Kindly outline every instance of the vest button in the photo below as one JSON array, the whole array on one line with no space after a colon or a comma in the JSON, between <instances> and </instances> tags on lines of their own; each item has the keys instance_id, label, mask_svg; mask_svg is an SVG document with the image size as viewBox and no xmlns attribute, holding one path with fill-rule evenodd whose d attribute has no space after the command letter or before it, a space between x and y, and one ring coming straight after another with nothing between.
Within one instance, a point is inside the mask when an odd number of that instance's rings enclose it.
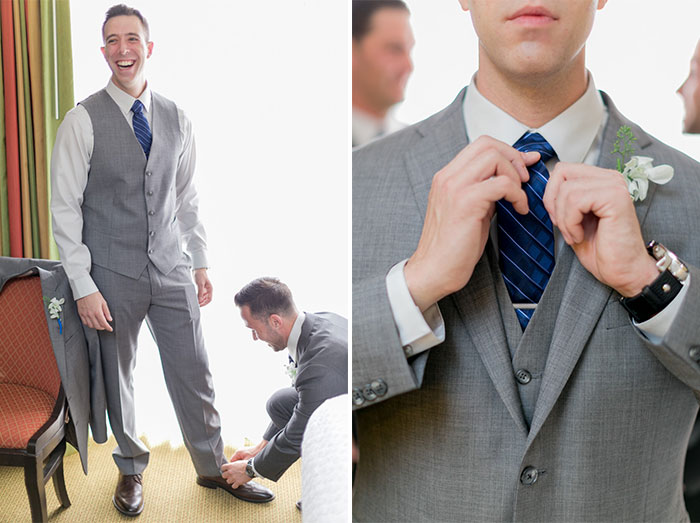
<instances>
[{"instance_id":1,"label":"vest button","mask_svg":"<svg viewBox=\"0 0 700 523\"><path fill-rule=\"evenodd\" d=\"M523 485L530 486L534 484L537 480L539 476L539 471L534 467L529 466L524 469L520 477L520 481Z\"/></svg>"},{"instance_id":2,"label":"vest button","mask_svg":"<svg viewBox=\"0 0 700 523\"><path fill-rule=\"evenodd\" d=\"M147 195L150 196L154 195L153 194L153 192L154 191L151 190L147 191Z\"/></svg>"},{"instance_id":3,"label":"vest button","mask_svg":"<svg viewBox=\"0 0 700 523\"><path fill-rule=\"evenodd\" d=\"M531 381L532 377L530 373L526 370L524 369L520 369L516 371L515 376L516 379L520 384L525 385L529 383Z\"/></svg>"},{"instance_id":4,"label":"vest button","mask_svg":"<svg viewBox=\"0 0 700 523\"><path fill-rule=\"evenodd\" d=\"M153 249L149 249L148 252L148 254L153 254L154 252L154 250Z\"/></svg>"},{"instance_id":5,"label":"vest button","mask_svg":"<svg viewBox=\"0 0 700 523\"><path fill-rule=\"evenodd\" d=\"M155 212L152 210L148 212L149 216L151 216L155 215Z\"/></svg>"},{"instance_id":6,"label":"vest button","mask_svg":"<svg viewBox=\"0 0 700 523\"><path fill-rule=\"evenodd\" d=\"M155 231L150 231L149 234L151 236L155 236L156 232L155 234Z\"/></svg>"},{"instance_id":7,"label":"vest button","mask_svg":"<svg viewBox=\"0 0 700 523\"><path fill-rule=\"evenodd\" d=\"M152 174L152 172L148 171L146 172L146 176L151 176Z\"/></svg>"}]
</instances>

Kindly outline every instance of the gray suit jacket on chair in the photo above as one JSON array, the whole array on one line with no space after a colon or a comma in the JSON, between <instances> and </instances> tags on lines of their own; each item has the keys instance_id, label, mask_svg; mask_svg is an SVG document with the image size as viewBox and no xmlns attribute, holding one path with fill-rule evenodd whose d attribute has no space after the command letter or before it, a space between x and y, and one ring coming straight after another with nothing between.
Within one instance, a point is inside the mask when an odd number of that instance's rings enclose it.
<instances>
[{"instance_id":1,"label":"gray suit jacket on chair","mask_svg":"<svg viewBox=\"0 0 700 523\"><path fill-rule=\"evenodd\" d=\"M62 382L69 406L71 424L73 428L72 443L77 445L84 471L87 475L87 453L88 423L90 423L94 439L99 442L106 441L105 401L98 341L95 331L83 329L66 275L60 262L50 260L0 257L0 291L10 279L30 272L39 273L43 296L49 298L65 299L61 316L63 325L62 332L59 332L58 322L49 318L48 310L45 311L49 332Z\"/></svg>"},{"instance_id":2,"label":"gray suit jacket on chair","mask_svg":"<svg viewBox=\"0 0 700 523\"><path fill-rule=\"evenodd\" d=\"M415 251L421 231L433 175L468 144L462 110L463 91L451 105L433 117L353 153L353 386L360 390L380 377L386 382L386 394L364 403L357 412L360 457L355 484L353 515L360 521L687 521L682 494L682 473L685 450L697 407L696 394L700 387L700 350L700 301L700 167L693 160L655 140L622 116L603 93L609 114L598 165L614 169L613 144L618 127L629 124L638 139L636 153L675 167L675 180L664 186L651 185L647 199L635 204L644 238L661 241L691 266L691 282L683 306L661 345L651 345L636 331L614 293L584 269L567 246L557 262L559 291L556 272L547 288L560 293L555 300L545 295L537 308L550 311L548 327L528 336L538 313L517 345L544 352L539 394L530 416L525 416L524 388L515 381L512 356L515 319L490 241L467 286L439 302L445 322L446 342L407 360L404 355L388 301L385 280L389 268Z\"/></svg>"},{"instance_id":3,"label":"gray suit jacket on chair","mask_svg":"<svg viewBox=\"0 0 700 523\"><path fill-rule=\"evenodd\" d=\"M303 436L309 417L326 399L347 393L348 383L348 343L347 320L337 314L321 312L316 314L306 313L297 347L297 372L295 384L299 399L291 418L285 427L274 435L255 459L254 464L257 471L266 478L277 481L288 468L300 457Z\"/></svg>"}]
</instances>

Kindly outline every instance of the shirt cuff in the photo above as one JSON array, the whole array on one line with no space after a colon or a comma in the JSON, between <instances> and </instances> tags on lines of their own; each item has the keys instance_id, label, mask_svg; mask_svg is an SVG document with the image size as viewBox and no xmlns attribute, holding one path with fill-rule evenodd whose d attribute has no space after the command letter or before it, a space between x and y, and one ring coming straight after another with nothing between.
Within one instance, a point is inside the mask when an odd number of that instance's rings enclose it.
<instances>
[{"instance_id":1,"label":"shirt cuff","mask_svg":"<svg viewBox=\"0 0 700 523\"><path fill-rule=\"evenodd\" d=\"M205 250L196 251L191 253L192 266L194 270L202 268L209 268L206 252Z\"/></svg>"},{"instance_id":2,"label":"shirt cuff","mask_svg":"<svg viewBox=\"0 0 700 523\"><path fill-rule=\"evenodd\" d=\"M690 283L690 273L681 288L681 289L671 302L665 308L650 319L640 323L633 321L634 326L638 328L643 335L652 343L659 346L667 333L681 308Z\"/></svg>"},{"instance_id":3,"label":"shirt cuff","mask_svg":"<svg viewBox=\"0 0 700 523\"><path fill-rule=\"evenodd\" d=\"M410 294L404 275L404 266L408 260L404 260L393 267L386 276L386 283L388 296L394 319L404 351L407 357L415 355L443 342L445 338L445 330L444 321L437 303L432 305L423 314L415 304Z\"/></svg>"},{"instance_id":4,"label":"shirt cuff","mask_svg":"<svg viewBox=\"0 0 700 523\"><path fill-rule=\"evenodd\" d=\"M77 300L84 297L99 291L91 276L88 274L84 276L74 280L69 280L70 286L73 294L74 300Z\"/></svg>"},{"instance_id":5,"label":"shirt cuff","mask_svg":"<svg viewBox=\"0 0 700 523\"><path fill-rule=\"evenodd\" d=\"M255 475L258 477L265 479L267 479L259 473L255 467L254 461L255 463L255 458L253 458L253 459L251 462L251 466Z\"/></svg>"}]
</instances>

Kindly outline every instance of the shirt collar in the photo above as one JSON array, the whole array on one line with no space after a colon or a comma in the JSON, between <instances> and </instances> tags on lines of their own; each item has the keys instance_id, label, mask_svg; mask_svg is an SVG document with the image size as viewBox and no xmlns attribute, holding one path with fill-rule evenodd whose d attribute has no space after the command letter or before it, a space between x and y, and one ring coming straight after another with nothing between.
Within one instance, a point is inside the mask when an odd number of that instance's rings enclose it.
<instances>
[{"instance_id":1,"label":"shirt collar","mask_svg":"<svg viewBox=\"0 0 700 523\"><path fill-rule=\"evenodd\" d=\"M353 141L363 144L368 142L382 134L386 133L387 129L387 123L386 119L377 118L353 106L352 111L352 133Z\"/></svg>"},{"instance_id":2,"label":"shirt collar","mask_svg":"<svg viewBox=\"0 0 700 523\"><path fill-rule=\"evenodd\" d=\"M123 114L127 117L131 109L132 105L136 99L132 96L121 89L110 79L107 85L106 90L118 106ZM142 93L138 98L144 106L144 109L147 114L150 110L151 100L151 91L147 84L146 87Z\"/></svg>"},{"instance_id":3,"label":"shirt collar","mask_svg":"<svg viewBox=\"0 0 700 523\"><path fill-rule=\"evenodd\" d=\"M463 105L464 118L470 143L483 135L487 135L509 144L513 144L527 131L540 133L552 146L560 161L579 163L583 161L597 136L606 114L604 104L600 95L596 89L592 76L589 72L588 87L583 95L564 111L538 129L533 129L520 122L488 100L478 91L474 76L467 90Z\"/></svg>"},{"instance_id":4,"label":"shirt collar","mask_svg":"<svg viewBox=\"0 0 700 523\"><path fill-rule=\"evenodd\" d=\"M288 338L287 346L290 356L294 361L296 363L298 363L297 356L297 350L298 342L300 337L302 326L305 320L305 312L300 312L297 317L293 325Z\"/></svg>"}]
</instances>

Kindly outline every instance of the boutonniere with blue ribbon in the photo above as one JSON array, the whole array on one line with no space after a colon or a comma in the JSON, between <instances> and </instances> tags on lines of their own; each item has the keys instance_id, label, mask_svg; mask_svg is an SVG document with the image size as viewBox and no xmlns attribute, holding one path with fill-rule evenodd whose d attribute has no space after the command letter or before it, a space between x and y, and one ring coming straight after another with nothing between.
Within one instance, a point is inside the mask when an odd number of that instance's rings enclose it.
<instances>
[{"instance_id":1,"label":"boutonniere with blue ribbon","mask_svg":"<svg viewBox=\"0 0 700 523\"><path fill-rule=\"evenodd\" d=\"M56 319L58 323L59 329L59 333L62 334L62 322L60 316L61 311L62 313L62 306L66 300L64 298L58 299L54 297L49 300L47 297L43 297L44 303L46 304L49 314L50 319Z\"/></svg>"},{"instance_id":2,"label":"boutonniere with blue ribbon","mask_svg":"<svg viewBox=\"0 0 700 523\"><path fill-rule=\"evenodd\" d=\"M674 174L673 168L668 165L653 166L653 158L641 156L631 156L635 151L633 144L637 140L629 126L621 126L617 133L617 137L612 154L618 154L617 163L617 169L625 179L629 193L634 202L641 201L646 198L650 181L662 185L670 181Z\"/></svg>"}]
</instances>

